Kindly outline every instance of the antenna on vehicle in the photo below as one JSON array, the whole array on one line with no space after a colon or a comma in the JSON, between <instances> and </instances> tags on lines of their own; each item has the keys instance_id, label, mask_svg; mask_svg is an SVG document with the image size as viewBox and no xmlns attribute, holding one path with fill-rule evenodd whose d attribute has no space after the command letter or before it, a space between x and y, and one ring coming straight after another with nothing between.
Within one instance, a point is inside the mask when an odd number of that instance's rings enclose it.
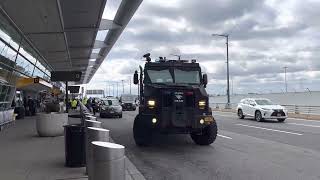
<instances>
[{"instance_id":1,"label":"antenna on vehicle","mask_svg":"<svg viewBox=\"0 0 320 180\"><path fill-rule=\"evenodd\" d=\"M145 60L148 62L150 62L151 61L150 54L151 53L148 53L142 56L147 59Z\"/></svg>"},{"instance_id":2,"label":"antenna on vehicle","mask_svg":"<svg viewBox=\"0 0 320 180\"><path fill-rule=\"evenodd\" d=\"M181 59L181 55L174 54L170 54L170 55L178 57L178 61L182 60Z\"/></svg>"}]
</instances>

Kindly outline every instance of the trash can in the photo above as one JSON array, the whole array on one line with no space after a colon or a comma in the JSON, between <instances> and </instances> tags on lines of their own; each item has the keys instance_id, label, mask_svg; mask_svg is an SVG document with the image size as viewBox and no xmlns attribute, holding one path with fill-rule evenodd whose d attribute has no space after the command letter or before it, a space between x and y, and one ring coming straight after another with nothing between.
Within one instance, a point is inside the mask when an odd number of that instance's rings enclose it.
<instances>
[{"instance_id":1,"label":"trash can","mask_svg":"<svg viewBox=\"0 0 320 180\"><path fill-rule=\"evenodd\" d=\"M70 167L84 167L86 158L85 151L84 137L85 135L85 128L79 124L74 124L72 125L66 125L64 126L65 144L65 166Z\"/></svg>"}]
</instances>

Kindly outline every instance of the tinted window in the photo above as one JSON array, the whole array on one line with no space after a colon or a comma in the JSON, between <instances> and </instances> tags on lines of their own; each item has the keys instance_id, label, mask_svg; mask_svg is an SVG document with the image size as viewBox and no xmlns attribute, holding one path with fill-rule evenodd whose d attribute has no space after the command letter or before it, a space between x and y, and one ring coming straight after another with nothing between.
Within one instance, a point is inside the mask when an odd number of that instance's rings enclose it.
<instances>
[{"instance_id":1,"label":"tinted window","mask_svg":"<svg viewBox=\"0 0 320 180\"><path fill-rule=\"evenodd\" d=\"M175 83L179 83L196 84L200 84L200 78L199 71L185 71L177 69L175 69L174 72L175 79Z\"/></svg>"},{"instance_id":2,"label":"tinted window","mask_svg":"<svg viewBox=\"0 0 320 180\"><path fill-rule=\"evenodd\" d=\"M170 70L158 70L160 71L154 70L147 70L147 72L152 83L172 83L173 81L172 77L169 71Z\"/></svg>"}]
</instances>

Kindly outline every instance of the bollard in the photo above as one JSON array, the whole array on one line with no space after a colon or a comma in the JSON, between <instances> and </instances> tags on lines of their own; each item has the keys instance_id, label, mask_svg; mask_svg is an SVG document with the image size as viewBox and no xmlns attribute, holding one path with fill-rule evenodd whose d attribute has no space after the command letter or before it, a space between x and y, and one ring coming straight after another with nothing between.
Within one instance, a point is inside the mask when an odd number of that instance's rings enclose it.
<instances>
[{"instance_id":1,"label":"bollard","mask_svg":"<svg viewBox=\"0 0 320 180\"><path fill-rule=\"evenodd\" d=\"M87 127L96 127L100 128L101 126L101 122L100 121L90 120L85 120L84 126Z\"/></svg>"},{"instance_id":2,"label":"bollard","mask_svg":"<svg viewBox=\"0 0 320 180\"><path fill-rule=\"evenodd\" d=\"M85 118L85 120L95 120L95 122L97 118L95 116L91 115L86 115Z\"/></svg>"},{"instance_id":3,"label":"bollard","mask_svg":"<svg viewBox=\"0 0 320 180\"><path fill-rule=\"evenodd\" d=\"M88 179L91 180L92 180L92 149L90 145L90 143L94 141L98 141L109 142L109 130L108 130L101 128L91 127L87 127L86 134L86 172L88 175Z\"/></svg>"},{"instance_id":4,"label":"bollard","mask_svg":"<svg viewBox=\"0 0 320 180\"><path fill-rule=\"evenodd\" d=\"M87 148L86 149L87 145L87 129L88 127L92 127L101 128L101 122L92 120L85 120L84 125L85 129L84 130L85 134L84 132L84 137L83 142L85 146L85 152L87 158L87 150L86 152ZM87 168L86 170L86 175L87 173Z\"/></svg>"},{"instance_id":5,"label":"bollard","mask_svg":"<svg viewBox=\"0 0 320 180\"><path fill-rule=\"evenodd\" d=\"M90 180L125 180L125 147L121 145L107 142L97 141L93 141L90 145L92 149L92 175Z\"/></svg>"},{"instance_id":6,"label":"bollard","mask_svg":"<svg viewBox=\"0 0 320 180\"><path fill-rule=\"evenodd\" d=\"M84 121L87 119L86 116L94 116L90 113L86 112L84 112L81 118L81 124L84 125ZM89 118L89 120L90 120L90 119Z\"/></svg>"}]
</instances>

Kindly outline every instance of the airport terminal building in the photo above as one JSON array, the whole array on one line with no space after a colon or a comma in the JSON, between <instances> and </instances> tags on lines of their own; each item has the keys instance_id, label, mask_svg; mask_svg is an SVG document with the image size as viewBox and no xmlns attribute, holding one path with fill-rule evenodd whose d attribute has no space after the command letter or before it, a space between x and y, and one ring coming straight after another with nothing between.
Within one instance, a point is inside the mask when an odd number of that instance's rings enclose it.
<instances>
[{"instance_id":1,"label":"airport terminal building","mask_svg":"<svg viewBox=\"0 0 320 180\"><path fill-rule=\"evenodd\" d=\"M108 12L106 0L75 0L61 1L57 0L35 1L7 0L2 0L0 3L0 126L14 120L17 113L20 118L20 112L25 111L25 105L28 99L38 100L40 93L45 92L49 94L64 94L66 90L65 82L51 82L51 75L53 71L68 71L81 72L80 81L75 83L71 81L71 85L88 83L91 79L129 22L143 0L122 0L117 9L113 19L104 19L103 14ZM100 32L100 39L96 38Z\"/></svg>"}]
</instances>

